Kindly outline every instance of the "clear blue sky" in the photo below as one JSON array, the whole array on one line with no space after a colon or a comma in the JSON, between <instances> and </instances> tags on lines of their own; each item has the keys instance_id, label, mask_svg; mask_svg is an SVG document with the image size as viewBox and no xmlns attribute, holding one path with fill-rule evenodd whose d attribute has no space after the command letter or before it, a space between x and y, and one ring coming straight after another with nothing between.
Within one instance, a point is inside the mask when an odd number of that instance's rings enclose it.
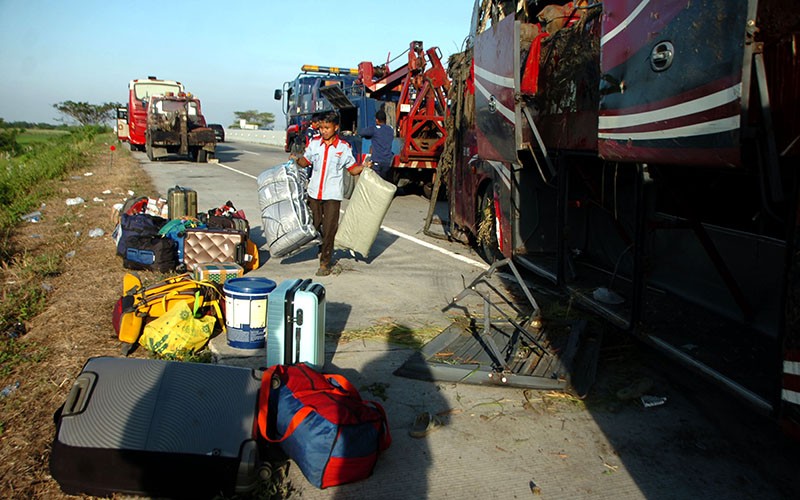
<instances>
[{"instance_id":1,"label":"clear blue sky","mask_svg":"<svg viewBox=\"0 0 800 500\"><path fill-rule=\"evenodd\" d=\"M392 58L406 50L412 40L421 40L426 48L438 45L445 59L460 48L468 32L473 2L469 0L329 1L209 1L39 0L0 0L0 117L6 120L56 123L61 116L51 105L68 100L101 104L107 102L126 102L128 80L154 75L161 78L178 80L201 99L207 120L228 125L234 122L234 112L253 109L275 113L278 128L284 123L279 103L273 99L273 90L295 77L303 64L354 67L361 61L384 62L390 53Z\"/></svg>"}]
</instances>

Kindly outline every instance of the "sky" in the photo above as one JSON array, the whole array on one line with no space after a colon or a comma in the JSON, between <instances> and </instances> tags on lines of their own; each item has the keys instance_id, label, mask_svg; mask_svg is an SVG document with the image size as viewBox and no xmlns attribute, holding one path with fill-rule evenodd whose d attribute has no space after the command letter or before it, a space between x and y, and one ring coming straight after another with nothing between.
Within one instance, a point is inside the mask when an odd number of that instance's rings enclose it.
<instances>
[{"instance_id":1,"label":"sky","mask_svg":"<svg viewBox=\"0 0 800 500\"><path fill-rule=\"evenodd\" d=\"M424 48L439 47L446 62L448 55L460 51L469 29L473 1L467 0L332 1L308 0L299 1L173 0L167 2L111 0L0 0L0 115L6 122L19 121L56 123L65 118L52 105L68 100L96 104L111 102L127 103L128 81L150 75L183 82L187 90L200 98L207 121L227 126L235 122L234 111L254 110L276 114L276 129L285 126L279 101L273 99L274 90L296 77L303 64L356 68L359 61L382 63L403 53L414 39L422 41ZM407 60L404 56L389 67L393 69Z\"/></svg>"}]
</instances>

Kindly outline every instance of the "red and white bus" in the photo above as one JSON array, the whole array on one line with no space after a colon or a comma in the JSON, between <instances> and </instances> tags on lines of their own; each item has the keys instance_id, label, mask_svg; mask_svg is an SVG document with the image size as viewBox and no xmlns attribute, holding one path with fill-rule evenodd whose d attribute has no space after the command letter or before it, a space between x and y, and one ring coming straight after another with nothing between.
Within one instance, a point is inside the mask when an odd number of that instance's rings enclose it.
<instances>
[{"instance_id":1,"label":"red and white bus","mask_svg":"<svg viewBox=\"0 0 800 500\"><path fill-rule=\"evenodd\" d=\"M487 261L507 257L551 281L577 302L738 395L759 410L777 417L789 432L800 438L800 184L797 173L800 155L800 99L800 58L796 49L797 29L777 0L634 1L554 2L537 15L511 1L476 1L467 51L450 59L453 164L448 180L452 230L468 234Z\"/></svg>"},{"instance_id":2,"label":"red and white bus","mask_svg":"<svg viewBox=\"0 0 800 500\"><path fill-rule=\"evenodd\" d=\"M185 92L184 85L178 81L158 79L154 76L149 76L145 79L137 79L129 81L128 118L128 140L131 150L145 151L145 133L147 126L147 104L151 96L158 95L165 95L170 92L176 95Z\"/></svg>"}]
</instances>

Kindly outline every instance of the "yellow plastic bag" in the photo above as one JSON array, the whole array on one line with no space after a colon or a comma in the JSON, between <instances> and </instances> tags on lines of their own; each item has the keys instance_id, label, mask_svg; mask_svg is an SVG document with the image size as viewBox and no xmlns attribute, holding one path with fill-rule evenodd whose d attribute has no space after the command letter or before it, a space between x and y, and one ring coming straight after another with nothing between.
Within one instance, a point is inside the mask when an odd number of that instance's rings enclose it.
<instances>
[{"instance_id":1,"label":"yellow plastic bag","mask_svg":"<svg viewBox=\"0 0 800 500\"><path fill-rule=\"evenodd\" d=\"M188 304L184 302L180 302L171 307L166 313L145 326L144 331L139 340L139 344L156 354L167 355L173 355L179 358L185 355L202 349L208 341L214 329L216 317L210 316L204 316L200 318L195 318Z\"/></svg>"}]
</instances>

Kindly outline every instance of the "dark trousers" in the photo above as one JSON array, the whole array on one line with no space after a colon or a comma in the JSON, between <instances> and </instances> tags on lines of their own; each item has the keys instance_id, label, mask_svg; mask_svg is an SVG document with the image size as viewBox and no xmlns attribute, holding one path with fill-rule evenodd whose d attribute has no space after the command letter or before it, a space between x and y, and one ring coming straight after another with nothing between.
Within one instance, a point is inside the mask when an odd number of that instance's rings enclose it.
<instances>
[{"instance_id":1,"label":"dark trousers","mask_svg":"<svg viewBox=\"0 0 800 500\"><path fill-rule=\"evenodd\" d=\"M322 234L322 242L320 254L320 266L330 267L335 237L338 228L341 200L319 200L309 197L308 201L310 207L315 228Z\"/></svg>"}]
</instances>

